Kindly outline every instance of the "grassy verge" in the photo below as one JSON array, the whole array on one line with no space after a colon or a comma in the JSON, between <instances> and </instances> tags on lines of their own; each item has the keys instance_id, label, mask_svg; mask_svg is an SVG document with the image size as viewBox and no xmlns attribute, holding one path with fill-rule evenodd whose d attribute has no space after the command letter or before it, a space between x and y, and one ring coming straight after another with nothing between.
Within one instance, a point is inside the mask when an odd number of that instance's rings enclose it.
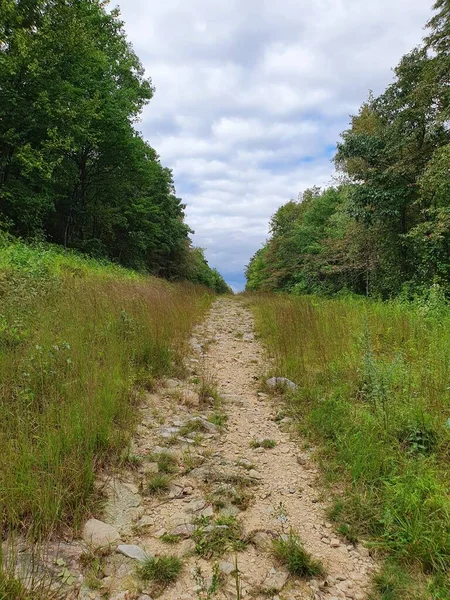
<instances>
[{"instance_id":1,"label":"grassy verge","mask_svg":"<svg viewBox=\"0 0 450 600\"><path fill-rule=\"evenodd\" d=\"M149 388L159 376L179 373L188 335L192 326L210 303L211 297L204 289L190 285L174 285L48 247L32 248L17 242L2 240L0 245L0 511L3 535L12 528L30 531L38 538L63 523L76 527L81 521L91 501L95 472L106 462L112 461L124 451L135 421L136 390L139 386Z\"/></svg>"},{"instance_id":2,"label":"grassy verge","mask_svg":"<svg viewBox=\"0 0 450 600\"><path fill-rule=\"evenodd\" d=\"M273 357L275 374L293 379L299 386L298 392L286 397L288 408L297 421L301 432L317 444L326 475L337 498L331 512L341 532L352 541L359 535L366 539L387 559L385 568L375 581L373 597L385 600L444 598L450 597L448 578L450 563L450 500L449 496L450 420L450 312L443 301L409 305L398 302L384 303L355 298L335 299L262 295L249 298L255 313L258 331Z\"/></svg>"}]
</instances>

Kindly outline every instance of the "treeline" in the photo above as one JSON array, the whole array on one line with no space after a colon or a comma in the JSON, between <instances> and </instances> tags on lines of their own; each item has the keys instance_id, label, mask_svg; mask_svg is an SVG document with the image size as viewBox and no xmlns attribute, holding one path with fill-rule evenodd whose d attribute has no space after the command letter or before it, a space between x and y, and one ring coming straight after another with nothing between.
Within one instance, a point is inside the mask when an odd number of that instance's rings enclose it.
<instances>
[{"instance_id":1,"label":"treeline","mask_svg":"<svg viewBox=\"0 0 450 600\"><path fill-rule=\"evenodd\" d=\"M438 0L434 6L435 14L427 24L428 34L422 45L403 57L395 71L395 81L378 97L370 96L341 137L334 161L341 175L340 185L323 190L312 188L303 193L298 202L292 200L277 210L271 221L271 238L254 256L247 268L247 290L282 290L297 293L335 293L343 290L386 298L402 294L409 296L427 291L432 285L439 285L446 294L450 294L450 0Z\"/></svg>"},{"instance_id":2,"label":"treeline","mask_svg":"<svg viewBox=\"0 0 450 600\"><path fill-rule=\"evenodd\" d=\"M201 250L192 248L189 236L191 232L184 220L184 205L176 195L171 171L162 165L156 152L133 128L142 109L150 101L154 90L150 79L145 78L143 67L126 38L117 10L107 10L104 0L1 0L0 11L0 228L26 240L45 240L98 257L104 257L125 266L168 278L188 279L209 285L219 291L227 291L228 287L217 271L210 269Z\"/></svg>"}]
</instances>

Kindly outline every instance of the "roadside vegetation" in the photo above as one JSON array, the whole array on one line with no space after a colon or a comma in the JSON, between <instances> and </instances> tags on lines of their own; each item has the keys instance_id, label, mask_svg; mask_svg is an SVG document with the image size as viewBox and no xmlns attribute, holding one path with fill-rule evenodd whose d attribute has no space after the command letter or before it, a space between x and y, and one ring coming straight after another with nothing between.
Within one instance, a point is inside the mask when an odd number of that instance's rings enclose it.
<instances>
[{"instance_id":1,"label":"roadside vegetation","mask_svg":"<svg viewBox=\"0 0 450 600\"><path fill-rule=\"evenodd\" d=\"M133 408L139 399L140 390L151 389L160 376L180 374L188 337L192 327L209 305L212 297L206 288L185 284L173 284L47 246L34 248L4 237L0 254L0 481L0 510L3 535L13 529L29 532L37 539L61 525L78 527L93 499L94 474L107 463L124 458L137 413ZM168 472L170 466L167 462L162 470Z\"/></svg>"},{"instance_id":2,"label":"roadside vegetation","mask_svg":"<svg viewBox=\"0 0 450 600\"><path fill-rule=\"evenodd\" d=\"M285 393L288 414L294 418L302 435L314 446L335 499L329 512L340 532L352 542L364 538L379 556L388 558L385 569L375 580L374 598L399 600L405 598L442 599L450 596L449 580L450 560L450 509L448 464L450 456L450 315L447 303L438 290L423 301L412 303L398 301L382 302L350 296L336 299L282 295L252 295L249 300L255 312L257 329L272 356L274 373L288 377L299 385L298 391Z\"/></svg>"}]
</instances>

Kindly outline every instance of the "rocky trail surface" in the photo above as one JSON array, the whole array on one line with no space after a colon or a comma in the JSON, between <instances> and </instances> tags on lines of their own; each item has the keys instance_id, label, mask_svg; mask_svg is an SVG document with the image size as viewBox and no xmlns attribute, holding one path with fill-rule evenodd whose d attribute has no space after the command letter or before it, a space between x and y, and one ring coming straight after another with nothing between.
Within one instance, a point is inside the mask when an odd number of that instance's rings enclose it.
<instances>
[{"instance_id":1,"label":"rocky trail surface","mask_svg":"<svg viewBox=\"0 0 450 600\"><path fill-rule=\"evenodd\" d=\"M167 380L164 387L144 397L141 409L141 418L127 467L119 473L98 483L108 500L98 518L87 521L80 543L59 544L59 566L69 585L66 597L96 600L108 597L112 600L147 600L158 597L164 600L177 600L254 598L335 600L342 599L364 600L375 564L365 547L351 544L337 536L325 515L325 504L316 481L317 470L308 450L304 450L290 431L293 426L289 418L279 418L270 397L258 390L258 379L265 370L263 349L254 337L252 315L238 299L220 299L215 302L205 322L196 328L191 341L192 355L187 360L187 380ZM324 565L327 574L307 579L292 577L273 555L273 539L285 538L294 530L310 554ZM183 564L178 579L167 585L143 578L138 569L145 557L178 556Z\"/></svg>"}]
</instances>

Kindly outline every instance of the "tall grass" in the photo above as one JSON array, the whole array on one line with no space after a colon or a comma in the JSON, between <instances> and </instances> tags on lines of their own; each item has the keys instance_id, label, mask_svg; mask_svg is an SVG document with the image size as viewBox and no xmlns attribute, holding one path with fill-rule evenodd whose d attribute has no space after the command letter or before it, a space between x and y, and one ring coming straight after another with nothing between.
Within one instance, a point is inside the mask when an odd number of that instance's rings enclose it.
<instances>
[{"instance_id":1,"label":"tall grass","mask_svg":"<svg viewBox=\"0 0 450 600\"><path fill-rule=\"evenodd\" d=\"M33 249L17 242L10 244L4 242L0 254L0 509L3 533L13 529L24 529L39 538L61 524L78 527L91 501L95 472L105 463L115 459L126 448L136 417L136 386L150 387L159 376L180 372L187 339L192 326L209 304L211 297L204 289L190 285L175 285L89 260L48 248Z\"/></svg>"},{"instance_id":2,"label":"tall grass","mask_svg":"<svg viewBox=\"0 0 450 600\"><path fill-rule=\"evenodd\" d=\"M276 375L287 376L299 384L299 391L286 400L303 433L319 444L326 474L339 490L334 512L343 532L358 531L359 535L368 536L374 546L389 554L400 564L407 565L433 577L424 579L424 598L450 598L450 591L445 582L450 566L450 476L448 468L450 452L450 312L445 302L431 299L427 302L412 304L397 302L384 303L355 298L330 299L263 295L249 297L255 312L258 330L273 356ZM408 597L404 591L388 598Z\"/></svg>"}]
</instances>

